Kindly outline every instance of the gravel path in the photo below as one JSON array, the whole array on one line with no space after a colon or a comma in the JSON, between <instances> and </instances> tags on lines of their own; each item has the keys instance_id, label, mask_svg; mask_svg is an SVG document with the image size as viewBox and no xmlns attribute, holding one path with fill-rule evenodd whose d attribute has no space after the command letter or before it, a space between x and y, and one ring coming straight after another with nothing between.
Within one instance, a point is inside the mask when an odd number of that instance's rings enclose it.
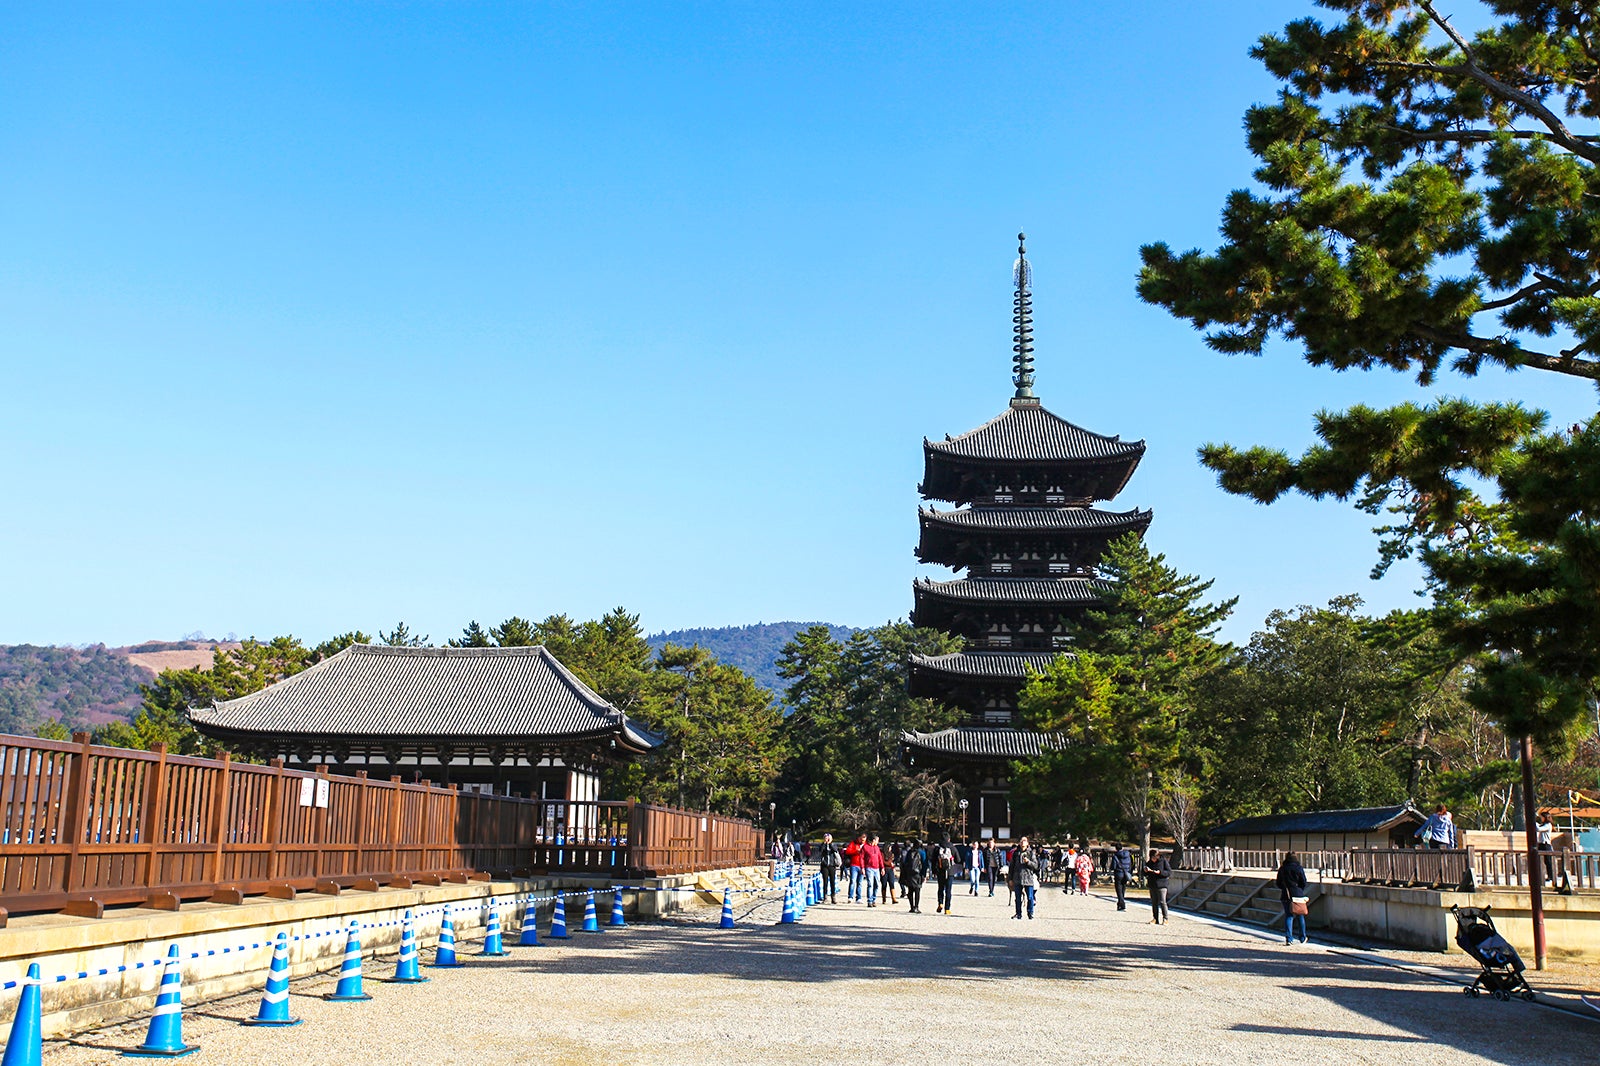
<instances>
[{"instance_id":1,"label":"gravel path","mask_svg":"<svg viewBox=\"0 0 1600 1066\"><path fill-rule=\"evenodd\" d=\"M954 916L934 915L931 890L921 916L898 909L814 906L802 925L757 925L769 906L732 932L693 919L634 926L471 964L410 988L369 981L370 1004L331 1004L314 997L332 989L333 978L296 982L290 1004L306 1024L287 1030L249 1029L235 1022L254 1013L258 997L207 1004L185 1014L185 1037L203 1049L188 1062L349 1066L369 1062L610 1064L615 1063L816 1063L864 1058L851 1050L865 1032L878 1034L879 1060L898 1057L907 1038L941 1050L940 1060L981 1051L976 1060L1163 1064L1334 1063L1571 1063L1593 1061L1600 1022L1529 1004L1467 998L1448 985L1311 946L1294 948L1182 917L1155 928L1136 904L1122 914L1106 899L1042 892L1039 920L1010 921L1003 897L974 897L958 892ZM142 1022L46 1046L45 1066L118 1062L113 1051L142 1041ZM999 1054L1010 1034L1019 1034L1028 1051ZM384 959L368 971L389 973L393 961Z\"/></svg>"}]
</instances>

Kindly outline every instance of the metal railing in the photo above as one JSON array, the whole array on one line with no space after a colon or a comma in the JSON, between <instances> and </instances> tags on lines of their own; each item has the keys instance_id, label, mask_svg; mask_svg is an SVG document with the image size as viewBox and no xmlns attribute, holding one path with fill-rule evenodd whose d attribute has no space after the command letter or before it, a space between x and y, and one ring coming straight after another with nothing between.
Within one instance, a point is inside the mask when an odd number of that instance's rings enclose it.
<instances>
[{"instance_id":1,"label":"metal railing","mask_svg":"<svg viewBox=\"0 0 1600 1066\"><path fill-rule=\"evenodd\" d=\"M99 905L316 888L382 879L491 873L550 872L629 876L671 875L759 862L762 834L748 821L639 803L526 800L388 780L286 769L280 760L264 766L132 750L92 746L83 734L73 744L0 734L0 907L12 913L61 909L77 902Z\"/></svg>"}]
</instances>

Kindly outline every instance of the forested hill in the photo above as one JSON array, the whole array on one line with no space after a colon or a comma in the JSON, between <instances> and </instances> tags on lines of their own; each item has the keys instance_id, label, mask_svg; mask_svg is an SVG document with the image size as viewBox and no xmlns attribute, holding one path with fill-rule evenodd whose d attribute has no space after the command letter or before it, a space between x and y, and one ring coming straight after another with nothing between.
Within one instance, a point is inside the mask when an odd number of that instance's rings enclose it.
<instances>
[{"instance_id":1,"label":"forested hill","mask_svg":"<svg viewBox=\"0 0 1600 1066\"><path fill-rule=\"evenodd\" d=\"M95 724L125 718L140 704L140 686L152 682L154 674L129 660L125 649L110 649L101 644L84 648L19 645L0 647L0 732L31 734L40 723L57 718L68 729L86 729Z\"/></svg>"},{"instance_id":2,"label":"forested hill","mask_svg":"<svg viewBox=\"0 0 1600 1066\"><path fill-rule=\"evenodd\" d=\"M782 695L785 683L776 673L776 664L783 646L801 631L814 625L826 625L835 640L843 641L858 630L854 628L818 622L779 622L727 627L685 629L649 635L646 639L652 647L658 648L668 643L684 646L699 645L722 663L738 667L777 695Z\"/></svg>"}]
</instances>

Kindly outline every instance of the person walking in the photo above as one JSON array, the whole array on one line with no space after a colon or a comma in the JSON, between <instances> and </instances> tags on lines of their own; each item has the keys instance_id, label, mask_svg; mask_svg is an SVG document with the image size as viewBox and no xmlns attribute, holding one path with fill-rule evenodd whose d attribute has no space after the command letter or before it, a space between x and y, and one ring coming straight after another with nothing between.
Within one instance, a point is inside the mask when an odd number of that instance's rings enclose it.
<instances>
[{"instance_id":1,"label":"person walking","mask_svg":"<svg viewBox=\"0 0 1600 1066\"><path fill-rule=\"evenodd\" d=\"M880 844L880 849L883 853L882 882L882 897L888 906L898 903L897 893L898 881L897 871L898 863L897 855L899 844L885 846Z\"/></svg>"},{"instance_id":2,"label":"person walking","mask_svg":"<svg viewBox=\"0 0 1600 1066\"><path fill-rule=\"evenodd\" d=\"M1307 942L1306 923L1309 901L1306 875L1302 865L1293 851L1288 851L1276 873L1276 882L1279 888L1285 921L1285 945L1291 945L1294 939L1295 922L1298 917L1300 932L1299 939L1302 944Z\"/></svg>"},{"instance_id":3,"label":"person walking","mask_svg":"<svg viewBox=\"0 0 1600 1066\"><path fill-rule=\"evenodd\" d=\"M1159 851L1151 850L1148 855L1145 871L1153 916L1150 924L1165 924L1170 918L1167 906L1168 881L1171 873L1171 865Z\"/></svg>"},{"instance_id":4,"label":"person walking","mask_svg":"<svg viewBox=\"0 0 1600 1066\"><path fill-rule=\"evenodd\" d=\"M837 905L838 876L843 864L842 854L831 833L824 833L819 858L819 867L822 879L822 894L832 904Z\"/></svg>"},{"instance_id":5,"label":"person walking","mask_svg":"<svg viewBox=\"0 0 1600 1066\"><path fill-rule=\"evenodd\" d=\"M979 884L981 879L984 860L983 850L975 843L971 843L969 847L969 855L968 872L970 889L969 894L975 896L979 894Z\"/></svg>"},{"instance_id":6,"label":"person walking","mask_svg":"<svg viewBox=\"0 0 1600 1066\"><path fill-rule=\"evenodd\" d=\"M844 848L844 855L849 867L849 882L847 902L852 903L864 902L863 892L865 876L864 853L867 843L867 833L861 832Z\"/></svg>"},{"instance_id":7,"label":"person walking","mask_svg":"<svg viewBox=\"0 0 1600 1066\"><path fill-rule=\"evenodd\" d=\"M1423 846L1432 849L1453 849L1457 847L1457 832L1450 813L1445 804L1441 803L1436 806L1435 812L1414 834L1423 841Z\"/></svg>"},{"instance_id":8,"label":"person walking","mask_svg":"<svg viewBox=\"0 0 1600 1066\"><path fill-rule=\"evenodd\" d=\"M1036 903L1036 894L1039 883L1040 863L1041 858L1040 853L1031 847L1027 836L1023 836L1019 841L1015 856L1011 864L1016 876L1015 912L1013 917L1020 920L1023 916L1023 902L1026 897L1027 919L1033 919Z\"/></svg>"},{"instance_id":9,"label":"person walking","mask_svg":"<svg viewBox=\"0 0 1600 1066\"><path fill-rule=\"evenodd\" d=\"M933 874L937 883L936 913L951 914L953 898L952 890L957 862L954 850L948 837L945 837L935 851L931 863Z\"/></svg>"},{"instance_id":10,"label":"person walking","mask_svg":"<svg viewBox=\"0 0 1600 1066\"><path fill-rule=\"evenodd\" d=\"M884 864L882 852L876 834L870 838L862 850L866 904L870 909L876 906L881 883Z\"/></svg>"},{"instance_id":11,"label":"person walking","mask_svg":"<svg viewBox=\"0 0 1600 1066\"><path fill-rule=\"evenodd\" d=\"M1075 865L1075 871L1080 894L1084 896L1088 896L1088 889L1095 869L1094 860L1086 848L1078 853Z\"/></svg>"},{"instance_id":12,"label":"person walking","mask_svg":"<svg viewBox=\"0 0 1600 1066\"><path fill-rule=\"evenodd\" d=\"M1556 883L1552 858L1554 850L1553 844L1555 832L1555 827L1548 812L1542 812L1538 815L1535 827L1538 851L1545 854L1542 860L1545 879L1552 884Z\"/></svg>"},{"instance_id":13,"label":"person walking","mask_svg":"<svg viewBox=\"0 0 1600 1066\"><path fill-rule=\"evenodd\" d=\"M983 841L985 876L990 897L994 896L1001 856L990 840Z\"/></svg>"},{"instance_id":14,"label":"person walking","mask_svg":"<svg viewBox=\"0 0 1600 1066\"><path fill-rule=\"evenodd\" d=\"M1118 842L1113 844L1113 854L1110 861L1111 872L1116 895L1117 910L1126 911L1126 891L1133 874L1133 862L1130 850Z\"/></svg>"},{"instance_id":15,"label":"person walking","mask_svg":"<svg viewBox=\"0 0 1600 1066\"><path fill-rule=\"evenodd\" d=\"M913 839L901 858L899 875L903 896L908 903L910 913L920 913L920 894L927 868L926 857L920 841Z\"/></svg>"}]
</instances>

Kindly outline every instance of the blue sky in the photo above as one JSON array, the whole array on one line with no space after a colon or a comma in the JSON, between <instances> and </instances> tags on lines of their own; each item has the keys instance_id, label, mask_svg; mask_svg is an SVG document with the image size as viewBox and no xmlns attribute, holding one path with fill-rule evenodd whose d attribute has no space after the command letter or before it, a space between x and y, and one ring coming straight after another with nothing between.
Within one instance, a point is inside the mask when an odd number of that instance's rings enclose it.
<instances>
[{"instance_id":1,"label":"blue sky","mask_svg":"<svg viewBox=\"0 0 1600 1066\"><path fill-rule=\"evenodd\" d=\"M0 642L125 642L203 632L319 637L403 620L442 641L470 620L634 609L649 630L796 619L872 625L907 613L914 560L921 437L963 432L1000 413L1009 395L1009 272L1017 230L1027 229L1036 275L1038 391L1050 409L1091 429L1148 440L1148 457L1117 505L1154 507L1153 546L1241 602L1227 635L1242 640L1268 611L1358 591L1375 610L1414 603L1414 571L1371 583L1372 521L1347 506L1293 500L1265 508L1223 495L1194 457L1205 440L1303 447L1315 408L1424 396L1407 378L1310 369L1282 344L1265 359L1224 358L1133 292L1140 243L1214 246L1222 197L1249 179L1240 116L1275 85L1245 54L1254 38L1311 9L1305 1L1243 4L857 5L8 5L0 17ZM1568 418L1593 410L1586 385L1528 373L1443 381L1437 392L1522 398Z\"/></svg>"}]
</instances>

